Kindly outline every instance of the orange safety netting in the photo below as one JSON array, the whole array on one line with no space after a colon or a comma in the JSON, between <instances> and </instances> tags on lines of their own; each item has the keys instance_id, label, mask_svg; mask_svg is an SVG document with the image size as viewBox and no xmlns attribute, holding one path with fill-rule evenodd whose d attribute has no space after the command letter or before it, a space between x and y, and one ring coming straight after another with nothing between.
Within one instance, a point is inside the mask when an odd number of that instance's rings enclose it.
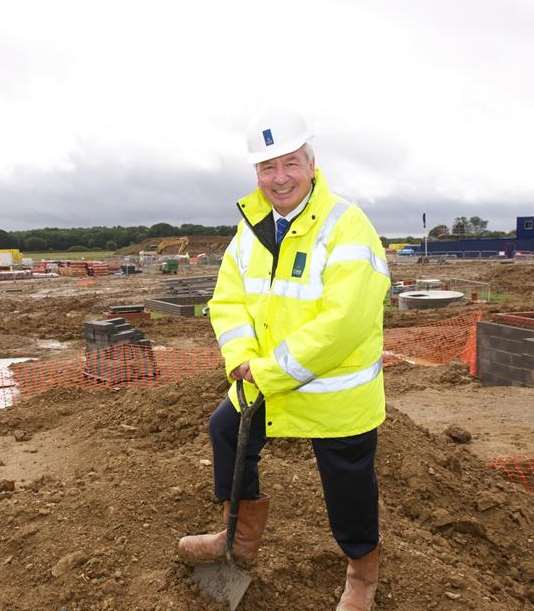
<instances>
[{"instance_id":1,"label":"orange safety netting","mask_svg":"<svg viewBox=\"0 0 534 611\"><path fill-rule=\"evenodd\" d=\"M12 365L10 371L5 373L0 372L0 406L10 405L19 399L24 399L54 388L107 385L114 386L148 385L174 383L186 377L214 369L223 364L217 347L188 347L186 351L178 348L155 348L131 344L123 344L108 348L87 352L75 358L58 358L45 361L31 361Z\"/></svg>"},{"instance_id":2,"label":"orange safety netting","mask_svg":"<svg viewBox=\"0 0 534 611\"><path fill-rule=\"evenodd\" d=\"M534 492L534 458L529 458L518 456L506 456L504 457L497 457L490 462L489 466L499 471L507 477L511 481L522 484L529 492Z\"/></svg>"},{"instance_id":3,"label":"orange safety netting","mask_svg":"<svg viewBox=\"0 0 534 611\"><path fill-rule=\"evenodd\" d=\"M213 370L223 364L217 347L190 347L186 349L143 346L135 344L123 344L92 351L86 351L76 358L58 358L45 361L31 361L12 365L10 370L4 373L0 370L0 406L10 405L19 398L26 398L53 388L108 384L114 386L146 385L173 383L200 372ZM423 364L444 364L455 358L459 358L468 363L472 374L476 374L476 323L482 317L478 311L442 321L427 322L424 326L387 329L385 335L384 365L388 366L402 360L408 360Z\"/></svg>"},{"instance_id":4,"label":"orange safety netting","mask_svg":"<svg viewBox=\"0 0 534 611\"><path fill-rule=\"evenodd\" d=\"M386 329L384 339L384 359L386 365L403 360L413 361L422 364L444 364L450 362L453 358L458 358L468 364L472 375L476 375L476 326L482 315L480 311L465 313L450 319L427 322L421 326Z\"/></svg>"}]
</instances>

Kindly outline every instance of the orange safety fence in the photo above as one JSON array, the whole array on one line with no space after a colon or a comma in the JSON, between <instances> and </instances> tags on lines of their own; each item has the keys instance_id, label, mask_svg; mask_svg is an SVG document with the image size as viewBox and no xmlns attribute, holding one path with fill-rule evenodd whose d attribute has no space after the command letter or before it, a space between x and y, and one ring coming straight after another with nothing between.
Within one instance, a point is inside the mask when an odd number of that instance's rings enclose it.
<instances>
[{"instance_id":1,"label":"orange safety fence","mask_svg":"<svg viewBox=\"0 0 534 611\"><path fill-rule=\"evenodd\" d=\"M476 326L483 314L479 311L473 311L449 319L427 322L421 326L386 329L384 337L384 360L386 365L403 360L411 361L422 364L445 364L456 358L461 360L469 365L471 375L476 375Z\"/></svg>"},{"instance_id":2,"label":"orange safety fence","mask_svg":"<svg viewBox=\"0 0 534 611\"><path fill-rule=\"evenodd\" d=\"M53 388L108 384L112 386L147 385L172 383L194 374L215 369L223 364L218 348L214 345L210 347L202 346L190 347L186 349L144 346L135 344L122 344L93 351L86 351L76 357L57 358L44 361L36 360L15 364L8 370L0 370L0 406L10 405L17 399L26 398ZM424 364L443 364L457 357L470 365L472 374L476 365L476 323L481 317L480 312L473 312L442 321L433 321L417 327L387 329L385 333L384 349L384 365L388 366L403 360Z\"/></svg>"},{"instance_id":3,"label":"orange safety fence","mask_svg":"<svg viewBox=\"0 0 534 611\"><path fill-rule=\"evenodd\" d=\"M501 456L493 459L489 464L489 466L499 471L511 481L523 485L526 490L530 492L534 492L534 458L530 458L523 456Z\"/></svg>"},{"instance_id":4,"label":"orange safety fence","mask_svg":"<svg viewBox=\"0 0 534 611\"><path fill-rule=\"evenodd\" d=\"M0 406L8 406L19 400L56 388L65 388L106 385L116 387L148 385L174 383L192 375L213 370L223 364L217 347L189 347L185 350L177 348L152 347L133 344L122 344L111 347L86 352L77 357L51 359L46 361L29 361L12 365L8 371L0 371Z\"/></svg>"}]
</instances>

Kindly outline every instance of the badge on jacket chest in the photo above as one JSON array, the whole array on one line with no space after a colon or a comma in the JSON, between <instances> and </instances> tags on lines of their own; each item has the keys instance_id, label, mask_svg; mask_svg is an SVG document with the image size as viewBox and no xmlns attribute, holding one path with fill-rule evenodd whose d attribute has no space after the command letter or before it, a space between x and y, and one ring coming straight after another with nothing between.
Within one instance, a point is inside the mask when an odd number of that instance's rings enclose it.
<instances>
[{"instance_id":1,"label":"badge on jacket chest","mask_svg":"<svg viewBox=\"0 0 534 611\"><path fill-rule=\"evenodd\" d=\"M302 252L296 252L295 259L293 265L292 273L292 277L302 277L305 267L307 254Z\"/></svg>"}]
</instances>

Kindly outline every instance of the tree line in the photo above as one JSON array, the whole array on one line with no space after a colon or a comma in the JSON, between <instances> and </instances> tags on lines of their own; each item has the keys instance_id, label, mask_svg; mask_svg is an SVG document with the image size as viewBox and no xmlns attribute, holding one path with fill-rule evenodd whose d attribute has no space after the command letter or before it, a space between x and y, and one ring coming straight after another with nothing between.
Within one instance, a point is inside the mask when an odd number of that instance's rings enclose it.
<instances>
[{"instance_id":1,"label":"tree line","mask_svg":"<svg viewBox=\"0 0 534 611\"><path fill-rule=\"evenodd\" d=\"M484 237L490 238L513 237L517 236L515 230L507 232L503 231L490 231L487 229L489 221L477 216L468 217L462 216L455 218L450 228L446 225L442 224L434 227L428 233L429 238L440 239L449 239L477 238Z\"/></svg>"},{"instance_id":2,"label":"tree line","mask_svg":"<svg viewBox=\"0 0 534 611\"><path fill-rule=\"evenodd\" d=\"M455 218L450 227L444 224L437 225L429 230L428 237L431 240L458 240L468 238L516 238L516 230L508 231L490 231L487 229L489 221L477 216L468 217L462 216ZM381 236L382 244L387 247L391 244L400 243L417 244L421 243L421 238L417 238L412 236L401 237L390 239Z\"/></svg>"},{"instance_id":3,"label":"tree line","mask_svg":"<svg viewBox=\"0 0 534 611\"><path fill-rule=\"evenodd\" d=\"M183 224L177 227L161 221L149 227L145 226L133 226L129 227L115 226L111 227L99 226L88 228L48 228L14 231L5 231L0 229L0 248L17 248L22 251L27 252L59 251L104 250L113 251L123 247L142 242L145 238L158 237L201 235L220 235L225 236L234 235L237 226L207 226L192 224Z\"/></svg>"}]
</instances>

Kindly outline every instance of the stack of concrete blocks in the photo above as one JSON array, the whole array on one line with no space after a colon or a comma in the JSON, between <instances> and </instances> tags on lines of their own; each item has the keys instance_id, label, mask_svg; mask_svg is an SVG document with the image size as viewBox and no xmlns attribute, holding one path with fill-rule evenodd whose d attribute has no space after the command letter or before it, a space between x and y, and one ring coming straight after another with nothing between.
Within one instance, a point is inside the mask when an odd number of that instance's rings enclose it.
<instances>
[{"instance_id":1,"label":"stack of concrete blocks","mask_svg":"<svg viewBox=\"0 0 534 611\"><path fill-rule=\"evenodd\" d=\"M136 329L124 318L111 318L113 319L85 322L84 327L86 344L84 376L114 384L155 377L159 374L151 343L140 330Z\"/></svg>"},{"instance_id":2,"label":"stack of concrete blocks","mask_svg":"<svg viewBox=\"0 0 534 611\"><path fill-rule=\"evenodd\" d=\"M167 294L164 296L146 300L145 305L146 309L174 315L193 317L195 314L194 304L206 304L212 297L217 278L217 275L203 275L201 276L193 276L164 280L162 284Z\"/></svg>"},{"instance_id":3,"label":"stack of concrete blocks","mask_svg":"<svg viewBox=\"0 0 534 611\"><path fill-rule=\"evenodd\" d=\"M145 310L144 304L133 304L129 305L123 305L111 306L106 315L109 319L113 319L119 316L131 322L150 319L150 313Z\"/></svg>"},{"instance_id":4,"label":"stack of concrete blocks","mask_svg":"<svg viewBox=\"0 0 534 611\"><path fill-rule=\"evenodd\" d=\"M493 322L483 321L477 324L477 373L479 378L484 385L498 385L534 387L534 328L525 328Z\"/></svg>"}]
</instances>

